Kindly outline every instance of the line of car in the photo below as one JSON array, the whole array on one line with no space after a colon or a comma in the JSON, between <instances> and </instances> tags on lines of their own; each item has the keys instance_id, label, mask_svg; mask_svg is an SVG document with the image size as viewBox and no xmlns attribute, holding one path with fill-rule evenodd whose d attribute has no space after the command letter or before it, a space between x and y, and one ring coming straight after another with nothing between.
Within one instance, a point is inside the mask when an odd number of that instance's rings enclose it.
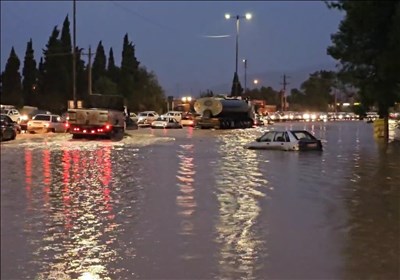
<instances>
[{"instance_id":1,"label":"line of car","mask_svg":"<svg viewBox=\"0 0 400 280\"><path fill-rule=\"evenodd\" d=\"M154 111L144 111L137 114L137 116L133 113L130 114L131 119L137 119L137 123L139 127L164 128L183 128L184 126L188 126L195 127L195 115L193 114L184 113L180 111L168 111L167 113L160 115Z\"/></svg>"}]
</instances>

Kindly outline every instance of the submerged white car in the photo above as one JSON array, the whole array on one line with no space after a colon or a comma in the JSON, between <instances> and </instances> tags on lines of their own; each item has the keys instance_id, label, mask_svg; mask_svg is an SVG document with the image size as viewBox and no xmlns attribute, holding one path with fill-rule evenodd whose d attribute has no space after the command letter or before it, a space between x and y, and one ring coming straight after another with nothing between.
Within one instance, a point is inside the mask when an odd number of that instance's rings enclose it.
<instances>
[{"instance_id":1,"label":"submerged white car","mask_svg":"<svg viewBox=\"0 0 400 280\"><path fill-rule=\"evenodd\" d=\"M258 138L253 142L248 143L244 147L248 149L264 149L277 150L294 151L315 150L322 151L322 144L320 140L319 140L309 132L304 130L275 130L265 132L262 136Z\"/></svg>"}]
</instances>

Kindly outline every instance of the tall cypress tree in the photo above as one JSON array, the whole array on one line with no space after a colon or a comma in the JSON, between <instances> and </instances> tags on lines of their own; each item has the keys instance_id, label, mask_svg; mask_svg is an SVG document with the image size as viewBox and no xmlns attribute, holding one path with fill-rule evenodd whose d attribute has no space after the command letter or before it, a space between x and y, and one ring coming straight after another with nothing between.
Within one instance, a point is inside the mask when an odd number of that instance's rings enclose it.
<instances>
[{"instance_id":1,"label":"tall cypress tree","mask_svg":"<svg viewBox=\"0 0 400 280\"><path fill-rule=\"evenodd\" d=\"M45 76L44 70L44 66L43 57L41 57L38 66L38 70L37 85L35 89L35 94L36 92L37 96L41 97L43 96L44 80L44 74ZM34 106L38 106L39 104L39 98L35 98L33 103Z\"/></svg>"},{"instance_id":2,"label":"tall cypress tree","mask_svg":"<svg viewBox=\"0 0 400 280\"><path fill-rule=\"evenodd\" d=\"M118 85L119 82L119 76L118 74L119 68L115 65L115 61L112 48L110 48L109 53L107 69L107 75L111 81Z\"/></svg>"},{"instance_id":3,"label":"tall cypress tree","mask_svg":"<svg viewBox=\"0 0 400 280\"><path fill-rule=\"evenodd\" d=\"M41 101L46 100L46 102L40 105L45 109L59 111L61 106L65 103L65 97L62 95L65 91L66 69L63 64L64 60L63 53L59 51L62 49L60 40L58 38L60 32L56 26L55 26L44 51L44 59L43 70L44 74L43 79L43 87L41 93L42 96Z\"/></svg>"},{"instance_id":4,"label":"tall cypress tree","mask_svg":"<svg viewBox=\"0 0 400 280\"><path fill-rule=\"evenodd\" d=\"M131 75L134 75L137 71L139 67L139 63L140 64L135 55L135 44L134 46L132 42L129 42L128 35L129 34L125 34L123 42L122 58L121 65L121 70L123 73L127 73Z\"/></svg>"},{"instance_id":5,"label":"tall cypress tree","mask_svg":"<svg viewBox=\"0 0 400 280\"><path fill-rule=\"evenodd\" d=\"M63 78L63 82L62 94L65 100L68 98L72 98L72 46L70 30L70 24L68 14L63 22L63 26L61 31L60 44L60 51L61 53L59 59L63 63L59 66L62 68L65 68L60 71L64 72Z\"/></svg>"},{"instance_id":6,"label":"tall cypress tree","mask_svg":"<svg viewBox=\"0 0 400 280\"><path fill-rule=\"evenodd\" d=\"M134 98L134 94L135 80L137 80L138 71L139 67L139 63L135 56L135 46L130 41L129 43L128 34L125 34L123 41L123 45L121 65L120 74L120 80L118 84L118 89L121 94L132 104L131 107L138 107L138 100Z\"/></svg>"},{"instance_id":7,"label":"tall cypress tree","mask_svg":"<svg viewBox=\"0 0 400 280\"><path fill-rule=\"evenodd\" d=\"M92 67L92 83L95 84L96 82L101 77L106 75L106 60L105 51L101 41L100 41L97 47L95 56Z\"/></svg>"},{"instance_id":8,"label":"tall cypress tree","mask_svg":"<svg viewBox=\"0 0 400 280\"><path fill-rule=\"evenodd\" d=\"M2 74L2 91L0 99L2 104L8 104L17 106L21 106L23 103L21 81L21 76L19 72L20 65L20 61L15 51L13 46L6 64L4 72Z\"/></svg>"},{"instance_id":9,"label":"tall cypress tree","mask_svg":"<svg viewBox=\"0 0 400 280\"><path fill-rule=\"evenodd\" d=\"M31 38L27 45L24 61L23 72L23 78L22 87L24 102L25 105L34 105L32 104L34 97L36 84L38 75L36 65L36 61L34 57L34 52Z\"/></svg>"},{"instance_id":10,"label":"tall cypress tree","mask_svg":"<svg viewBox=\"0 0 400 280\"><path fill-rule=\"evenodd\" d=\"M77 90L76 88L77 98L79 100L85 100L86 96L87 96L88 84L88 70L85 66L85 61L83 61L81 57L82 55L82 50L77 47L75 52L76 54L76 84Z\"/></svg>"}]
</instances>

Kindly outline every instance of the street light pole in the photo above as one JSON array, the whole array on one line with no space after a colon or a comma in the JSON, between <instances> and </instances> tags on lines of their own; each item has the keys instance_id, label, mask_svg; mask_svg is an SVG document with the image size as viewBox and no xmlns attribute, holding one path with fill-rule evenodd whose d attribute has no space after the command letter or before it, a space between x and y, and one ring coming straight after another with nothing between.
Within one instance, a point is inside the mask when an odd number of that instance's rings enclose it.
<instances>
[{"instance_id":1,"label":"street light pole","mask_svg":"<svg viewBox=\"0 0 400 280\"><path fill-rule=\"evenodd\" d=\"M73 0L73 46L72 57L73 61L72 62L72 72L73 90L73 98L74 108L77 108L76 86L76 0Z\"/></svg>"},{"instance_id":2,"label":"street light pole","mask_svg":"<svg viewBox=\"0 0 400 280\"><path fill-rule=\"evenodd\" d=\"M247 87L247 59L243 59L244 65L244 93L246 93Z\"/></svg>"},{"instance_id":3,"label":"street light pole","mask_svg":"<svg viewBox=\"0 0 400 280\"><path fill-rule=\"evenodd\" d=\"M238 14L236 17L236 62L235 73L238 74L238 50L239 46L238 42L239 40L239 21L240 17ZM236 94L237 92L238 87L237 89L237 87L238 81L236 84Z\"/></svg>"},{"instance_id":4,"label":"street light pole","mask_svg":"<svg viewBox=\"0 0 400 280\"><path fill-rule=\"evenodd\" d=\"M250 13L246 13L245 16L237 15L236 16L236 51L235 70L235 78L236 76L235 82L235 86L234 84L235 90L235 96L238 96L238 86L239 82L238 69L238 61L239 43L239 23L241 18L245 18L245 19L249 20L253 17L252 16ZM232 18L231 17L231 15L229 14L225 14L225 18L228 19Z\"/></svg>"}]
</instances>

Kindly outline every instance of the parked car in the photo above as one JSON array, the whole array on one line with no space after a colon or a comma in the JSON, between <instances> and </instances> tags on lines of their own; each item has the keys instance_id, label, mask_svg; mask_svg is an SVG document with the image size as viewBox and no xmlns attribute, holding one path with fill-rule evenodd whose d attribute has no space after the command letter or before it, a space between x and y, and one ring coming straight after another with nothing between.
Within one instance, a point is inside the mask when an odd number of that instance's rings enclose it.
<instances>
[{"instance_id":1,"label":"parked car","mask_svg":"<svg viewBox=\"0 0 400 280\"><path fill-rule=\"evenodd\" d=\"M22 115L21 117L20 124L19 122L22 131L27 131L27 125L30 120L36 115L41 114L47 114L51 115L51 112L43 110L35 110L28 113Z\"/></svg>"},{"instance_id":2,"label":"parked car","mask_svg":"<svg viewBox=\"0 0 400 280\"><path fill-rule=\"evenodd\" d=\"M183 126L189 126L194 127L195 125L195 119L193 115L188 114L183 116L182 115L181 124Z\"/></svg>"},{"instance_id":3,"label":"parked car","mask_svg":"<svg viewBox=\"0 0 400 280\"><path fill-rule=\"evenodd\" d=\"M265 132L262 136L256 139L256 140L245 145L245 148L250 149L268 149L277 150L294 151L315 150L322 151L322 145L321 140L318 139L309 132L305 130L275 130Z\"/></svg>"},{"instance_id":4,"label":"parked car","mask_svg":"<svg viewBox=\"0 0 400 280\"><path fill-rule=\"evenodd\" d=\"M14 109L1 109L1 114L7 115L8 116L12 119L12 121L19 123L21 118L21 115L17 109L13 108Z\"/></svg>"},{"instance_id":5,"label":"parked car","mask_svg":"<svg viewBox=\"0 0 400 280\"><path fill-rule=\"evenodd\" d=\"M182 128L182 126L175 118L171 117L160 117L151 123L151 127L154 128Z\"/></svg>"},{"instance_id":6,"label":"parked car","mask_svg":"<svg viewBox=\"0 0 400 280\"><path fill-rule=\"evenodd\" d=\"M178 122L180 122L182 118L182 112L180 111L168 111L168 112L160 116L163 117L171 117L175 118Z\"/></svg>"},{"instance_id":7,"label":"parked car","mask_svg":"<svg viewBox=\"0 0 400 280\"><path fill-rule=\"evenodd\" d=\"M67 132L68 130L68 123L58 115L42 114L36 114L27 124L27 130L29 133L44 132Z\"/></svg>"},{"instance_id":8,"label":"parked car","mask_svg":"<svg viewBox=\"0 0 400 280\"><path fill-rule=\"evenodd\" d=\"M158 113L154 111L143 111L138 114L138 120L137 122L138 126L151 126L151 123L159 117Z\"/></svg>"},{"instance_id":9,"label":"parked car","mask_svg":"<svg viewBox=\"0 0 400 280\"><path fill-rule=\"evenodd\" d=\"M138 118L137 114L136 114L132 112L128 115L130 115L130 119L131 119L135 122L137 123L138 122Z\"/></svg>"},{"instance_id":10,"label":"parked car","mask_svg":"<svg viewBox=\"0 0 400 280\"><path fill-rule=\"evenodd\" d=\"M9 116L2 114L0 116L0 141L7 140L13 140L16 138L17 132L15 125L15 123Z\"/></svg>"}]
</instances>

